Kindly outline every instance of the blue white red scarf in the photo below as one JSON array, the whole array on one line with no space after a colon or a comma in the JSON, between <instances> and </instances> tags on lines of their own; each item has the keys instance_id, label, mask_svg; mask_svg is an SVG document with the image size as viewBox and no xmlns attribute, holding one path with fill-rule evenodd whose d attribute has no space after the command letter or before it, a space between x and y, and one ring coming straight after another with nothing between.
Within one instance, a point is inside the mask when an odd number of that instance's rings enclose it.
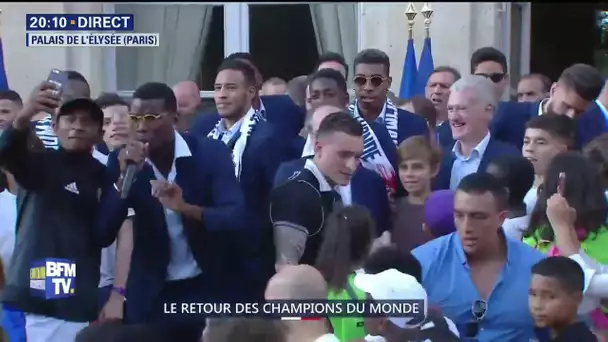
<instances>
[{"instance_id":1,"label":"blue white red scarf","mask_svg":"<svg viewBox=\"0 0 608 342\"><path fill-rule=\"evenodd\" d=\"M362 158L362 165L367 168L379 174L384 180L387 187L392 190L396 190L397 184L397 176L395 170L390 162L379 141L376 135L366 120L360 114L358 108L358 102L356 101L349 106L349 112L361 125L363 129L363 140L364 148ZM388 98L380 117L385 124L394 143L397 144L397 109ZM394 128L394 138L392 130Z\"/></svg>"}]
</instances>

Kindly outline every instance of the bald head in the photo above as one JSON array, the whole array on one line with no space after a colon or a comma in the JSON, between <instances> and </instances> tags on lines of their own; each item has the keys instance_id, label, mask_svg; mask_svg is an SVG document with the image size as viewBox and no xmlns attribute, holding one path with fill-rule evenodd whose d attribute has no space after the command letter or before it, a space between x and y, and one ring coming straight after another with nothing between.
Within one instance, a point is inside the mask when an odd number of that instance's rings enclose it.
<instances>
[{"instance_id":1,"label":"bald head","mask_svg":"<svg viewBox=\"0 0 608 342\"><path fill-rule=\"evenodd\" d=\"M201 102L200 95L200 90L197 84L191 81L184 81L174 85L173 90L175 94L177 102L178 109L178 113L182 116L193 116Z\"/></svg>"},{"instance_id":2,"label":"bald head","mask_svg":"<svg viewBox=\"0 0 608 342\"><path fill-rule=\"evenodd\" d=\"M297 265L295 266L285 266L271 278L266 288L265 297L266 300L306 300L327 299L327 284L320 272L313 267L308 265Z\"/></svg>"},{"instance_id":3,"label":"bald head","mask_svg":"<svg viewBox=\"0 0 608 342\"><path fill-rule=\"evenodd\" d=\"M310 127L313 133L317 131L320 125L324 118L333 113L338 112L343 112L345 108L340 108L336 106L330 105L322 105L314 110L311 116Z\"/></svg>"}]
</instances>

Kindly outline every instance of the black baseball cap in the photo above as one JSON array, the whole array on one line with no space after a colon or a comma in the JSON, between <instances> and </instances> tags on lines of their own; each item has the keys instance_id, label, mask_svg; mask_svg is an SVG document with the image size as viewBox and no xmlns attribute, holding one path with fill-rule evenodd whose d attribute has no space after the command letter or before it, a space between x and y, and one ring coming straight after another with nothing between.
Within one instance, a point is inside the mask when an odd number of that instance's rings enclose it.
<instances>
[{"instance_id":1,"label":"black baseball cap","mask_svg":"<svg viewBox=\"0 0 608 342\"><path fill-rule=\"evenodd\" d=\"M89 113L89 114L93 120L103 124L104 116L103 112L99 106L91 99L87 98L74 98L76 99L71 99L63 103L59 108L57 114L57 118L62 115L68 115L73 114L74 111L79 110L83 110Z\"/></svg>"}]
</instances>

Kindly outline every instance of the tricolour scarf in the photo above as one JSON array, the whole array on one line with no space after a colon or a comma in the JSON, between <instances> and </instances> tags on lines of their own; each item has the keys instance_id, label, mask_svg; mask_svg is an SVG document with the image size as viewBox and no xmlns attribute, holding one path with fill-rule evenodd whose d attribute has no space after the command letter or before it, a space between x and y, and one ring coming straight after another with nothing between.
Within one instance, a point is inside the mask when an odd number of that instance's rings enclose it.
<instances>
[{"instance_id":1,"label":"tricolour scarf","mask_svg":"<svg viewBox=\"0 0 608 342\"><path fill-rule=\"evenodd\" d=\"M390 162L379 141L375 133L371 128L367 121L360 115L358 108L358 102L356 101L349 106L349 112L361 125L363 129L363 140L364 148L362 158L362 165L367 168L379 174L384 180L387 187L392 190L396 190L397 184L397 176L395 170ZM394 143L397 144L397 109L391 101L387 99L383 111L378 118L382 119Z\"/></svg>"},{"instance_id":2,"label":"tricolour scarf","mask_svg":"<svg viewBox=\"0 0 608 342\"><path fill-rule=\"evenodd\" d=\"M235 168L235 174L239 181L242 169L242 159L247 143L249 137L252 133L254 128L258 122L263 120L257 111L256 112L252 107L242 119L242 123L239 130L239 135L232 150L232 157ZM213 130L208 135L209 138L218 140L221 136L220 125L223 124L221 119L220 119Z\"/></svg>"}]
</instances>

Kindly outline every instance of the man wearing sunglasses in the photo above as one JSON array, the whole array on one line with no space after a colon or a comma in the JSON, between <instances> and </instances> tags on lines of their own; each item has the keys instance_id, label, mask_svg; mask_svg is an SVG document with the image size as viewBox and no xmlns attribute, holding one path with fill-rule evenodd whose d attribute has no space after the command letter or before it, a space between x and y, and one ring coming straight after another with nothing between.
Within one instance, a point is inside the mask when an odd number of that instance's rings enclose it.
<instances>
[{"instance_id":1,"label":"man wearing sunglasses","mask_svg":"<svg viewBox=\"0 0 608 342\"><path fill-rule=\"evenodd\" d=\"M233 291L235 284L242 284L241 277L243 273L239 230L242 226L242 194L235 176L229 150L222 142L202 137L194 137L178 133L174 127L178 104L173 91L165 83L150 82L141 86L135 91L130 109L130 116L136 139L128 143L126 147L111 153L107 168L118 180L117 188L121 190L127 165L136 165L138 171L125 200L114 204L122 210L113 214L113 222L122 224L127 217L127 208L133 208L135 215L133 221L133 250L125 297L128 301L125 316L128 323L158 324L160 333L179 341L192 342L199 340L205 317L186 317L178 315L166 315L156 303L179 302L203 302L229 300L237 300L237 292Z\"/></svg>"},{"instance_id":2,"label":"man wearing sunglasses","mask_svg":"<svg viewBox=\"0 0 608 342\"><path fill-rule=\"evenodd\" d=\"M390 75L390 61L388 56L382 51L375 49L367 49L358 53L354 61L354 79L356 99L352 107L353 116L362 116L366 121L377 121L385 126L395 146L410 136L419 135L429 136L425 120L422 117L401 109L397 109L392 102L388 101L387 94L392 82Z\"/></svg>"},{"instance_id":3,"label":"man wearing sunglasses","mask_svg":"<svg viewBox=\"0 0 608 342\"><path fill-rule=\"evenodd\" d=\"M496 113L492 125L492 134L498 139L522 146L526 122L533 117L549 112L568 116L577 120L577 145L578 149L585 143L602 133L607 124L604 115L600 113L582 115L592 102L596 100L602 90L605 81L598 70L590 65L582 64L575 64L564 70L557 81L551 86L549 97L539 102L527 103L503 102Z\"/></svg>"},{"instance_id":4,"label":"man wearing sunglasses","mask_svg":"<svg viewBox=\"0 0 608 342\"><path fill-rule=\"evenodd\" d=\"M437 305L445 316L454 321L463 340L473 339L480 342L518 342L531 340L534 336L534 323L528 311L528 291L531 275L531 267L545 257L543 254L518 241L506 237L501 226L507 216L508 202L508 191L498 179L485 172L477 172L464 177L456 189L454 197L454 221L457 231L434 240L411 251L422 265L423 275L422 283L428 294L430 303Z\"/></svg>"}]
</instances>

